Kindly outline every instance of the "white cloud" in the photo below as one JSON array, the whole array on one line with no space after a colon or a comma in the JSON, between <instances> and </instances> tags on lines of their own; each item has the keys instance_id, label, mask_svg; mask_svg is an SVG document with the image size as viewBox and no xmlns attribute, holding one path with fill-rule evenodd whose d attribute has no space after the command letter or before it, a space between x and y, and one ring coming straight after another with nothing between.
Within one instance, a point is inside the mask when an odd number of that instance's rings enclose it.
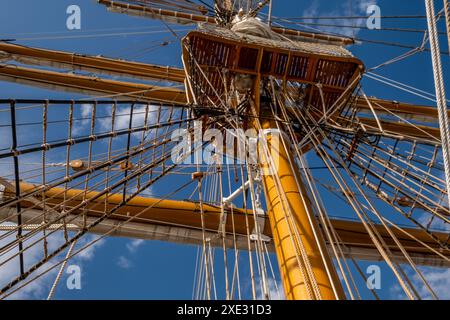
<instances>
[{"instance_id":1,"label":"white cloud","mask_svg":"<svg viewBox=\"0 0 450 320\"><path fill-rule=\"evenodd\" d=\"M136 239L128 242L126 245L127 250L132 254L137 252L136 251L144 244L144 240L140 239ZM133 266L133 262L128 258L122 255L117 259L117 264L120 268L124 269L128 269L132 267Z\"/></svg>"},{"instance_id":2,"label":"white cloud","mask_svg":"<svg viewBox=\"0 0 450 320\"><path fill-rule=\"evenodd\" d=\"M73 136L85 136L90 134L90 131L93 108L93 104L82 104L74 111L74 119L83 119L74 121L72 132ZM111 131L112 123L112 105L98 105L96 111L95 132L107 132ZM116 109L114 123L114 130L124 130L129 128L130 118L131 105L118 105ZM144 126L145 122L147 106L146 105L136 104L133 109L133 116L132 127L135 128ZM147 121L148 126L156 123L158 119L157 117L159 106L148 105ZM144 133L147 139L152 139L154 136L155 130L150 130ZM142 130L141 132L137 132L132 135L135 139L142 139ZM122 135L116 139L124 139L127 137ZM100 141L107 143L109 139L103 139Z\"/></svg>"},{"instance_id":3,"label":"white cloud","mask_svg":"<svg viewBox=\"0 0 450 320\"><path fill-rule=\"evenodd\" d=\"M73 135L77 135L84 132L90 124L93 110L93 105L89 104L82 104L79 109L80 115L81 120L74 121L74 123L72 129L72 133ZM74 118L76 119L78 118L75 114Z\"/></svg>"},{"instance_id":4,"label":"white cloud","mask_svg":"<svg viewBox=\"0 0 450 320\"><path fill-rule=\"evenodd\" d=\"M318 0L314 0L310 5L303 13L303 17L332 16L367 16L367 7L377 4L377 0L353 0L351 4L347 1L339 2L341 3L339 7L331 10L329 9L330 5L329 1L324 1L323 6ZM347 36L353 36L358 34L362 30L349 27L308 26L304 26L314 31L318 31L332 33ZM366 19L350 19L328 20L308 19L303 21L306 23L331 24L360 27L366 25Z\"/></svg>"},{"instance_id":5,"label":"white cloud","mask_svg":"<svg viewBox=\"0 0 450 320\"><path fill-rule=\"evenodd\" d=\"M90 118L92 114L93 108L94 107L90 104L82 104L81 107L81 115L83 119L86 118ZM88 121L90 120L88 119L87 119Z\"/></svg>"},{"instance_id":6,"label":"white cloud","mask_svg":"<svg viewBox=\"0 0 450 320\"><path fill-rule=\"evenodd\" d=\"M319 11L320 5L318 0L313 0L315 1L312 1L309 7L303 11L303 17L315 17L319 16ZM310 19L308 19L304 21L307 22L314 22L314 20Z\"/></svg>"},{"instance_id":7,"label":"white cloud","mask_svg":"<svg viewBox=\"0 0 450 320\"><path fill-rule=\"evenodd\" d=\"M268 280L267 278L270 301L271 300L285 300L284 292L282 283L271 278L269 278ZM263 295L261 286L257 286L257 296L259 300L263 300ZM258 278L256 282L256 284L260 283Z\"/></svg>"},{"instance_id":8,"label":"white cloud","mask_svg":"<svg viewBox=\"0 0 450 320\"><path fill-rule=\"evenodd\" d=\"M137 251L138 248L144 244L144 240L140 239L136 239L129 242L126 246L129 252L133 253Z\"/></svg>"},{"instance_id":9,"label":"white cloud","mask_svg":"<svg viewBox=\"0 0 450 320\"><path fill-rule=\"evenodd\" d=\"M46 274L34 280L7 298L9 299L45 299L61 265L58 265ZM2 287L19 275L19 258L15 257L10 261L0 266L0 286ZM104 240L100 240L93 245L87 248L69 260L68 264L75 264L79 265L92 259L95 257L95 251L104 244ZM42 241L24 252L25 270L42 259L44 254ZM45 264L29 276L22 284L32 279L39 274L58 263L66 256L66 250ZM64 238L62 232L56 232L48 237L48 251L51 252L60 246L64 243ZM79 240L73 252L75 252L99 236L93 235L86 235ZM39 233L23 243L25 248L42 237L42 233ZM15 239L15 235L12 235L0 240L0 247L4 246ZM17 252L17 249L12 251L0 257L0 263L2 263ZM63 279L60 283L62 286Z\"/></svg>"},{"instance_id":10,"label":"white cloud","mask_svg":"<svg viewBox=\"0 0 450 320\"><path fill-rule=\"evenodd\" d=\"M127 106L125 107L118 107L116 111L115 122L115 130L121 130L129 128L131 106ZM132 127L142 127L145 123L146 111L147 107L144 105L138 105L133 108L133 116ZM157 111L159 107L151 105L149 105L147 114L148 120L147 119L148 124L154 124L157 119ZM112 117L110 113L111 116L103 118L99 120L103 130L111 130L112 122Z\"/></svg>"},{"instance_id":11,"label":"white cloud","mask_svg":"<svg viewBox=\"0 0 450 320\"><path fill-rule=\"evenodd\" d=\"M117 262L117 264L120 268L124 269L128 269L132 267L132 262L130 260L123 256L120 256Z\"/></svg>"},{"instance_id":12,"label":"white cloud","mask_svg":"<svg viewBox=\"0 0 450 320\"><path fill-rule=\"evenodd\" d=\"M8 297L8 299L33 299L42 298L46 291L49 291L51 279L53 279L57 271L55 267L55 269L43 276L32 282ZM15 257L8 262L0 266L0 275L1 273L0 284L2 287L8 283L19 275L19 257ZM43 249L42 244L33 246L24 252L24 261L25 269L43 258ZM61 244L61 238L57 236L50 236L48 239L49 249ZM0 263L2 263L16 254L17 250L13 250L0 257ZM12 235L0 240L0 247L4 246L15 239L15 235ZM29 277L32 277L52 266L53 262L48 262ZM23 243L25 248L33 242L37 240L39 236L35 236Z\"/></svg>"},{"instance_id":13,"label":"white cloud","mask_svg":"<svg viewBox=\"0 0 450 320\"><path fill-rule=\"evenodd\" d=\"M427 280L429 284L439 299L450 299L450 269L435 268L427 267L428 268L423 267L422 270L424 276ZM422 297L426 299L430 299L431 295L427 289L424 283L420 280L418 275L414 275L414 281L417 285L419 292Z\"/></svg>"},{"instance_id":14,"label":"white cloud","mask_svg":"<svg viewBox=\"0 0 450 320\"><path fill-rule=\"evenodd\" d=\"M83 261L88 261L92 260L95 256L95 253L97 249L104 245L106 241L104 237L91 245L77 254L74 258ZM97 240L100 236L98 235L86 235L79 240L76 247L75 246L75 251L76 251L93 241Z\"/></svg>"},{"instance_id":15,"label":"white cloud","mask_svg":"<svg viewBox=\"0 0 450 320\"><path fill-rule=\"evenodd\" d=\"M429 267L419 267L423 275L427 282L439 299L444 300L450 300L450 269L439 268ZM424 283L417 274L411 271L407 273L422 299L433 299L431 294ZM407 298L403 290L398 284L395 284L390 290L391 297L394 299L405 299Z\"/></svg>"}]
</instances>

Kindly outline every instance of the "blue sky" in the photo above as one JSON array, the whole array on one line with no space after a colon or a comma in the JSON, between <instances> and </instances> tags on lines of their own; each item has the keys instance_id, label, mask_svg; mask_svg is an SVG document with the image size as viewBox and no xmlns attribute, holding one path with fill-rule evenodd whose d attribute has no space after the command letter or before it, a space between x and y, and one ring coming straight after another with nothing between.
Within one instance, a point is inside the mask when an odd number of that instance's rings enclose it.
<instances>
[{"instance_id":1,"label":"blue sky","mask_svg":"<svg viewBox=\"0 0 450 320\"><path fill-rule=\"evenodd\" d=\"M91 0L74 1L60 0L42 0L38 1L8 0L7 9L0 11L0 39L18 39L17 44L89 54L135 59L144 62L165 65L181 66L180 46L174 36L169 33L161 22L108 12L104 7ZM83 269L83 290L67 290L63 284L56 292L56 299L191 299L197 247L156 242L135 242L131 240L109 238L96 247L92 255L80 261ZM420 53L406 60L379 70L381 74L434 94L430 54ZM274 1L274 17L298 17L312 13L323 16L338 15L350 15L346 1L334 0L306 1ZM365 43L349 48L369 68L404 53L407 49ZM0 98L80 98L84 96L33 88L1 82L0 87ZM431 102L366 79L363 83L365 92L371 96L427 105ZM422 0L380 0L376 3L381 7L382 15L413 15L426 13ZM401 43L414 46L421 42L422 34L385 32L364 30L357 34L357 38ZM66 8L72 4L78 4L82 11L82 31L67 31L66 26ZM409 21L382 20L383 27L398 27L420 29L426 29L426 20ZM142 35L126 35L89 38L82 35L139 31L143 30L156 32ZM383 279L383 289L380 295L385 298L392 297L392 278L388 276ZM38 299L46 296L46 290L36 290L29 293L26 297ZM354 1L354 15L365 14L358 6L366 4L370 1ZM185 34L186 26L172 26L180 36ZM446 76L449 71L449 57L444 55L443 60ZM441 50L448 50L445 37L441 37ZM170 42L168 46L157 48L159 43ZM345 207L336 206L336 212ZM444 25L440 22L440 29L444 31ZM161 193L168 187L161 186ZM147 50L156 45L156 50ZM442 1L436 1L440 6Z\"/></svg>"}]
</instances>

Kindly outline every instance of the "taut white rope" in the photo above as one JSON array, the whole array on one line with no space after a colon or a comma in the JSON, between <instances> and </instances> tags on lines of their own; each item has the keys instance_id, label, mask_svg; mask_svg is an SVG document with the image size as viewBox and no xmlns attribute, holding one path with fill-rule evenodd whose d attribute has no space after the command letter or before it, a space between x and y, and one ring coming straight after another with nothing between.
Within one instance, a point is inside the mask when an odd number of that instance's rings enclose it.
<instances>
[{"instance_id":1,"label":"taut white rope","mask_svg":"<svg viewBox=\"0 0 450 320\"><path fill-rule=\"evenodd\" d=\"M444 165L447 187L447 193L450 204L450 166L449 143L450 137L447 108L445 89L440 54L439 42L436 23L434 4L432 0L425 0L429 34L434 77L435 83L436 96L441 136Z\"/></svg>"},{"instance_id":2,"label":"taut white rope","mask_svg":"<svg viewBox=\"0 0 450 320\"><path fill-rule=\"evenodd\" d=\"M447 31L448 41L449 49L450 47L450 4L449 0L444 0L444 7L446 23Z\"/></svg>"}]
</instances>

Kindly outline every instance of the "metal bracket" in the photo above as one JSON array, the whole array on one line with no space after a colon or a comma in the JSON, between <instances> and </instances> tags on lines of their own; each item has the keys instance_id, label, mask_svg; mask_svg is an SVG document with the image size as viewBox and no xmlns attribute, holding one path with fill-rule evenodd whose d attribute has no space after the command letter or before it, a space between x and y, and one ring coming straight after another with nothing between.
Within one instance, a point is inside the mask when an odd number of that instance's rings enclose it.
<instances>
[{"instance_id":1,"label":"metal bracket","mask_svg":"<svg viewBox=\"0 0 450 320\"><path fill-rule=\"evenodd\" d=\"M264 242L270 242L271 238L263 234L262 233L265 227L266 215L264 210L263 210L261 202L262 182L260 169L255 167L252 171L251 177L255 186L255 192L254 207L256 217L255 226L251 233L250 238L252 241L256 241L260 240ZM259 233L256 230L256 226L258 227Z\"/></svg>"}]
</instances>

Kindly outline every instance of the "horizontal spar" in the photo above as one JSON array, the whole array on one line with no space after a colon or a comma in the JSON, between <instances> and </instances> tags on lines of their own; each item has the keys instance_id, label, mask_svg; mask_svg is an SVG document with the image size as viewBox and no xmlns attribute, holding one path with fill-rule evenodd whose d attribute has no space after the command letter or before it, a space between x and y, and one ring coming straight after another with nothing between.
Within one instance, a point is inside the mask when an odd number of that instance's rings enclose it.
<instances>
[{"instance_id":1,"label":"horizontal spar","mask_svg":"<svg viewBox=\"0 0 450 320\"><path fill-rule=\"evenodd\" d=\"M184 83L185 78L185 74L183 69L172 67L155 65L96 56L92 56L74 53L36 48L29 47L0 42L0 60L5 61L13 60L25 64L45 66L59 68L70 68L73 70L79 70L114 76L122 76L148 80L165 80L178 83ZM412 120L435 123L437 122L437 109L430 106L415 105L406 103L375 98L368 98L374 111L380 115L390 115L394 114L407 120ZM354 107L360 111L368 113L372 112L367 100L362 97L357 97Z\"/></svg>"},{"instance_id":2,"label":"horizontal spar","mask_svg":"<svg viewBox=\"0 0 450 320\"><path fill-rule=\"evenodd\" d=\"M109 235L124 237L153 240L157 240L188 244L202 244L202 234L200 210L200 204L195 202L172 200L165 200L143 197L136 197L105 221L91 231L98 234L105 234L115 227L120 226ZM396 229L390 229L398 238L401 244L407 248L409 253L416 263L423 265L440 266L449 265L450 253L448 249L442 250L435 241L428 234L421 230L412 228L402 228L403 231ZM363 260L375 261L382 260L365 229L362 223L344 220L332 219L331 222L343 246L344 252L347 256ZM248 248L246 220L248 221L250 233L254 230L254 216L252 210L226 207L225 231L228 235L226 241L229 248L233 247L233 234L235 234L237 247L244 250ZM221 212L221 208L210 204L203 204L205 231L212 245L220 247L222 243L219 232ZM53 188L45 193L46 197L46 204L55 208L64 201L64 193L66 193L66 208L74 207L83 200L84 190L65 190L61 188ZM25 200L20 203L23 209L22 216L24 223L34 224L39 223L42 210L33 208L33 202ZM105 197L101 197L86 207L89 221L93 221L105 212ZM394 255L400 260L404 259L394 241L383 226L376 225L377 230ZM264 234L270 242L268 243L269 249L273 251L272 237L268 217L266 215L258 217ZM123 200L123 194L113 194L108 196L106 210L111 209ZM9 218L10 222L14 222L15 207L8 207L0 210L0 219ZM83 220L80 212L75 213L73 224L82 226ZM39 186L22 183L21 192L28 192ZM0 195L0 199L13 197L13 193L7 189ZM448 233L434 233L443 243L448 237ZM86 200L95 196L98 192L90 191L86 194ZM433 253L429 248L439 251L446 259ZM137 217L130 222L122 223L133 216ZM421 245L419 240L427 246Z\"/></svg>"},{"instance_id":3,"label":"horizontal spar","mask_svg":"<svg viewBox=\"0 0 450 320\"><path fill-rule=\"evenodd\" d=\"M147 80L165 80L179 83L183 83L185 78L184 70L175 67L161 66L117 59L108 58L99 56L92 56L74 53L22 46L3 42L0 42L0 61L8 61L13 60L24 64L45 66L57 68L67 68L73 70L79 70L115 76L120 76L129 77Z\"/></svg>"},{"instance_id":4,"label":"horizontal spar","mask_svg":"<svg viewBox=\"0 0 450 320\"><path fill-rule=\"evenodd\" d=\"M169 103L186 103L185 91L177 88L157 86L97 78L86 76L27 68L10 65L0 64L0 80L3 80L16 83L34 86L43 87L47 89L62 90L90 95L92 94L121 99L121 98L128 99L132 98L142 100L146 99Z\"/></svg>"},{"instance_id":5,"label":"horizontal spar","mask_svg":"<svg viewBox=\"0 0 450 320\"><path fill-rule=\"evenodd\" d=\"M216 18L209 16L156 8L137 4L131 4L126 2L106 0L98 0L98 3L106 6L111 11L136 16L146 17L165 20L172 23L186 24L195 23L201 23L216 24ZM301 39L306 39L315 40L323 42L341 45L347 45L354 44L354 40L351 38L332 35L321 33L315 33L280 27L271 27L274 32L285 36L294 40Z\"/></svg>"},{"instance_id":6,"label":"horizontal spar","mask_svg":"<svg viewBox=\"0 0 450 320\"><path fill-rule=\"evenodd\" d=\"M437 107L417 105L395 101L386 100L375 98L368 98L368 99L377 115L382 115L393 116L393 114L406 120L412 120L424 122L438 123ZM372 114L371 109L367 101L364 97L357 97L353 107L360 111Z\"/></svg>"},{"instance_id":7,"label":"horizontal spar","mask_svg":"<svg viewBox=\"0 0 450 320\"><path fill-rule=\"evenodd\" d=\"M391 121L380 121L380 124L384 132L381 132L375 119L361 118L359 119L361 124L365 125L368 132L390 134L402 137L406 139L422 139L431 142L435 144L440 144L440 133L439 128L427 126L412 124L403 122Z\"/></svg>"}]
</instances>

